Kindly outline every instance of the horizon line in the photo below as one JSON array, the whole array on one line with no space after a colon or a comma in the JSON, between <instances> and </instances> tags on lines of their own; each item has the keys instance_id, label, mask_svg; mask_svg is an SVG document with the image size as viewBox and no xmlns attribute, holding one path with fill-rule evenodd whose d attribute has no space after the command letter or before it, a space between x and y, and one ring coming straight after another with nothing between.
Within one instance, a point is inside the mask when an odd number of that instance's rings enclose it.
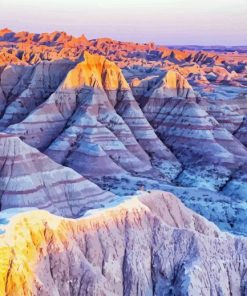
<instances>
[{"instance_id":1,"label":"horizon line","mask_svg":"<svg viewBox=\"0 0 247 296\"><path fill-rule=\"evenodd\" d=\"M211 44L213 43L207 44L192 43L180 44L179 43L173 44L160 44L153 41L147 41L137 42L133 40L121 40L113 38L109 36L101 37L96 37L88 39L87 34L83 33L79 34L69 33L70 32L64 30L44 31L35 32L27 30L13 30L8 27L2 27L1 29L0 27L0 31L8 30L13 33L21 33L23 32L33 34L51 34L56 32L59 33L65 33L72 36L72 37L79 38L83 36L89 41L91 41L101 39L111 39L112 41L116 41L129 43L146 44L150 44L152 43L159 47L165 46L166 47L190 47L194 46L203 47L224 47L228 48L235 47L247 47L247 45L239 44L230 45L220 44Z\"/></svg>"}]
</instances>

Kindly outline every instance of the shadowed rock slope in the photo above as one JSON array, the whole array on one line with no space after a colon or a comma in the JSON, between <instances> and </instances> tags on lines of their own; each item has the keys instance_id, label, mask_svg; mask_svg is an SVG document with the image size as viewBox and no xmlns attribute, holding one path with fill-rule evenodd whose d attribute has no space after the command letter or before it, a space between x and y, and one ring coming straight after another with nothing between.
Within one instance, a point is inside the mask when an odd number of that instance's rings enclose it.
<instances>
[{"instance_id":1,"label":"shadowed rock slope","mask_svg":"<svg viewBox=\"0 0 247 296\"><path fill-rule=\"evenodd\" d=\"M247 115L246 115L243 120L239 128L235 133L234 135L246 146L247 146Z\"/></svg>"},{"instance_id":2,"label":"shadowed rock slope","mask_svg":"<svg viewBox=\"0 0 247 296\"><path fill-rule=\"evenodd\" d=\"M44 211L34 211L17 215L8 221L8 214L3 212L1 218L5 217L5 224L1 228L0 250L1 254L0 261L1 265L0 290L1 295L123 295L188 295L192 296L203 295L245 295L247 290L247 261L246 254L247 240L243 238L237 238L222 232L213 224L185 207L175 196L163 192L153 192L130 200L118 206L78 220L70 220L54 216Z\"/></svg>"},{"instance_id":3,"label":"shadowed rock slope","mask_svg":"<svg viewBox=\"0 0 247 296\"><path fill-rule=\"evenodd\" d=\"M19 122L22 120L39 105L45 101L57 88L69 70L73 67L73 63L67 60L58 60L51 63L46 61L40 63L34 66L27 66L9 65L2 69L0 76L0 112L1 110L0 129L2 130L11 124Z\"/></svg>"}]
</instances>

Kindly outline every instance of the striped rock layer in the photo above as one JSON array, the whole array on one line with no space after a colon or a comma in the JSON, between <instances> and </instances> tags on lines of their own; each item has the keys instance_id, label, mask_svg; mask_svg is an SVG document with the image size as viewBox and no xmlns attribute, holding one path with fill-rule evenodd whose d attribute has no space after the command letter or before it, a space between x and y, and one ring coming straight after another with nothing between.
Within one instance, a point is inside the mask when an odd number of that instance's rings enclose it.
<instances>
[{"instance_id":1,"label":"striped rock layer","mask_svg":"<svg viewBox=\"0 0 247 296\"><path fill-rule=\"evenodd\" d=\"M83 62L77 64L66 76L59 86L44 103L40 105L22 121L7 128L5 132L18 135L26 143L39 149L58 162L70 166L83 175L88 177L109 176L128 172L149 175L166 179L173 179L180 172L180 165L176 158L157 136L143 114L119 68L113 63L100 56L85 53Z\"/></svg>"},{"instance_id":2,"label":"striped rock layer","mask_svg":"<svg viewBox=\"0 0 247 296\"><path fill-rule=\"evenodd\" d=\"M24 143L17 137L1 133L0 136L0 198L1 210L10 208L33 207L44 209L56 214L66 217L76 217L80 216L87 210L94 207L98 207L110 200L114 199L114 195L108 192L103 191L96 185L83 177L71 169L58 164L36 149Z\"/></svg>"},{"instance_id":3,"label":"striped rock layer","mask_svg":"<svg viewBox=\"0 0 247 296\"><path fill-rule=\"evenodd\" d=\"M183 171L177 178L178 182L183 185L189 185L219 190L225 185L235 171L239 169L245 163L247 155L247 150L229 131L224 128L196 102L196 95L191 87L180 74L170 71L150 90L146 94L143 98L139 98L139 102L146 117L160 138L179 160L183 166Z\"/></svg>"}]
</instances>

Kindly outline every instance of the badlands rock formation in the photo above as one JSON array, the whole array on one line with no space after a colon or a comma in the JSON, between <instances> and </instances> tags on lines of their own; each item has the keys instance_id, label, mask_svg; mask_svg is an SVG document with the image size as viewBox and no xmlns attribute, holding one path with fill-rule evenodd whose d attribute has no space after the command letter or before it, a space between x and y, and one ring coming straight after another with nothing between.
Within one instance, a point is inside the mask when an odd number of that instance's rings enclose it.
<instances>
[{"instance_id":1,"label":"badlands rock formation","mask_svg":"<svg viewBox=\"0 0 247 296\"><path fill-rule=\"evenodd\" d=\"M23 141L43 151L49 156L60 163L64 163L73 168L83 175L92 177L119 174L130 172L152 174L157 177L162 176L168 179L172 179L178 174L180 166L173 154L163 144L152 129L134 98L128 85L119 68L113 63L100 56L85 53L83 62L77 64L66 76L55 92L51 94L49 98L21 122L7 127L6 132L20 136Z\"/></svg>"},{"instance_id":2,"label":"badlands rock formation","mask_svg":"<svg viewBox=\"0 0 247 296\"><path fill-rule=\"evenodd\" d=\"M58 162L69 166L85 176L92 178L132 173L170 180L176 178L180 184L219 190L227 183L233 173L243 165L247 155L247 150L224 128L223 119L219 123L203 110L212 109L206 105L201 108L197 102L197 95L187 80L176 71L170 70L161 78L155 77L134 82L131 84L140 106L136 103L129 86L118 67L113 63L102 57L85 52L83 61L74 66L69 62L60 61L24 68L26 85L22 82L24 77L20 74L13 76L13 80L18 82L15 92L5 82L8 72L13 73L12 69L5 68L2 73L3 81L3 95L13 101L6 109L0 122L4 128L9 123L20 122L8 127L5 132L18 135L25 142L39 149ZM155 134L149 123L150 123L163 142ZM25 74L30 72L34 67L34 75ZM243 105L241 113L246 112ZM144 110L145 118L140 108ZM181 165L185 169L181 172ZM28 115L37 106L36 110ZM59 78L55 75L59 72Z\"/></svg>"},{"instance_id":3,"label":"badlands rock formation","mask_svg":"<svg viewBox=\"0 0 247 296\"><path fill-rule=\"evenodd\" d=\"M1 266L0 289L1 295L132 295L213 295L245 295L247 291L247 260L246 256L247 240L243 238L236 238L226 233L220 232L216 226L188 209L173 195L162 192L151 192L132 199L110 209L99 212L78 220L70 220L54 216L45 211L33 211L21 214L8 219L8 213L2 213L1 221L5 220L2 230L0 245L1 256L0 261Z\"/></svg>"},{"instance_id":4,"label":"badlands rock formation","mask_svg":"<svg viewBox=\"0 0 247 296\"><path fill-rule=\"evenodd\" d=\"M24 142L37 148L57 162L70 167L100 186L121 195L127 185L130 195L145 183L148 188L164 188L156 180L187 186L206 188L221 191L234 198L233 208L241 207L242 212L246 206L240 201L245 199L245 181L242 177L245 173L246 148L230 133L237 133L235 122L241 125L246 109L242 99L226 104L221 100L217 102L201 98L186 79L178 71L170 70L160 77L156 75L142 79L136 78L130 82L135 98L119 67L114 63L101 56L84 52L83 62L75 63L64 60L39 63L33 66L18 66L14 65L3 68L1 83L5 104L0 121L5 132L19 136ZM243 233L243 219L237 220L226 215L224 211L225 228ZM188 205L204 214L206 213L198 203L202 203L202 194L199 190L196 198L198 202L187 201ZM221 225L222 224L213 212L208 217ZM234 118L227 110L232 110L239 115ZM205 206L209 209L211 201L207 201ZM145 180L136 178L137 176L149 178ZM230 205L226 197L227 210ZM226 119L231 123L226 125ZM222 112L221 117L217 109ZM125 180L130 180L128 185ZM223 200L220 196L217 200ZM245 217L244 211L241 217Z\"/></svg>"},{"instance_id":5,"label":"badlands rock formation","mask_svg":"<svg viewBox=\"0 0 247 296\"><path fill-rule=\"evenodd\" d=\"M40 152L24 143L17 137L6 134L0 134L0 198L1 210L10 208L27 207L36 207L41 209L45 209L53 213L67 217L79 217L88 209L101 206L106 202L114 199L114 195L108 192L105 192L96 185L87 180L71 169L60 165L56 163Z\"/></svg>"},{"instance_id":6,"label":"badlands rock formation","mask_svg":"<svg viewBox=\"0 0 247 296\"><path fill-rule=\"evenodd\" d=\"M159 136L175 155L183 165L184 170L177 178L180 184L200 187L205 186L211 189L219 189L224 185L234 172L240 168L246 160L247 154L247 150L237 140L212 117L196 103L196 95L192 88L189 84L180 74L170 70L162 79L142 97L138 98L142 106L144 114Z\"/></svg>"},{"instance_id":7,"label":"badlands rock formation","mask_svg":"<svg viewBox=\"0 0 247 296\"><path fill-rule=\"evenodd\" d=\"M247 91L247 47L171 47L118 41L107 38L89 40L84 36L74 37L63 32L43 33L15 32L5 29L0 32L0 295L196 295L247 295L246 239L222 232L213 224L187 208L174 195L150 190L159 189L172 192L189 207L214 222L223 230L246 236L247 202ZM131 197L139 189L148 191L140 197Z\"/></svg>"}]
</instances>

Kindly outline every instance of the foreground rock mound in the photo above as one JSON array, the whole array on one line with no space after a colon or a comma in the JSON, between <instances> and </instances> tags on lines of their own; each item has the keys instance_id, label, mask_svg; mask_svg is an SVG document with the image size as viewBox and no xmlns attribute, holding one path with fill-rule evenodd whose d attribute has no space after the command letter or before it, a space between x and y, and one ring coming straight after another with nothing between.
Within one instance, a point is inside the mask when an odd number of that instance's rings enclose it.
<instances>
[{"instance_id":1,"label":"foreground rock mound","mask_svg":"<svg viewBox=\"0 0 247 296\"><path fill-rule=\"evenodd\" d=\"M170 194L159 192L153 192L125 202L114 208L100 212L78 220L68 220L54 216L44 211L33 211L15 216L1 228L0 257L1 270L0 285L0 291L1 295L81 295L188 295L192 296L203 295L245 295L247 291L247 261L246 254L247 240L223 233L213 224L185 207L177 198Z\"/></svg>"},{"instance_id":2,"label":"foreground rock mound","mask_svg":"<svg viewBox=\"0 0 247 296\"><path fill-rule=\"evenodd\" d=\"M17 137L5 134L0 134L0 198L1 210L10 208L35 207L42 209L67 217L78 217L85 211L91 208L98 207L108 201L113 199L114 195L108 192L103 191L95 184L87 180L71 169L60 165L56 163L36 149L31 147L24 143Z\"/></svg>"}]
</instances>

